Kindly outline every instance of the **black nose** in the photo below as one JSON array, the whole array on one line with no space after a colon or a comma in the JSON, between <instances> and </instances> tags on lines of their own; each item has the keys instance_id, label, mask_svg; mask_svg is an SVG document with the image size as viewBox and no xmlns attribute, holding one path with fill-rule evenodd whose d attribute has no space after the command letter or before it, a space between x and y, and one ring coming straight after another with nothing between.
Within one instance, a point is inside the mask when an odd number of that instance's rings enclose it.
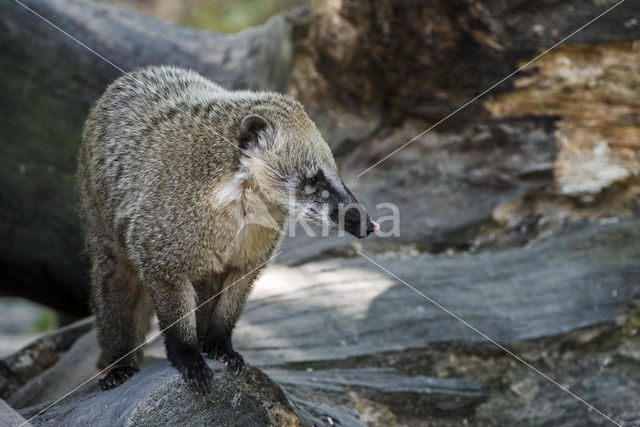
<instances>
[{"instance_id":1,"label":"black nose","mask_svg":"<svg viewBox=\"0 0 640 427\"><path fill-rule=\"evenodd\" d=\"M366 234L368 235L374 232L375 231L375 227L374 224L368 216L367 217Z\"/></svg>"},{"instance_id":2,"label":"black nose","mask_svg":"<svg viewBox=\"0 0 640 427\"><path fill-rule=\"evenodd\" d=\"M363 238L375 231L375 227L370 218L364 211L363 209L358 209L354 207L347 210L344 215L344 230L359 238Z\"/></svg>"}]
</instances>

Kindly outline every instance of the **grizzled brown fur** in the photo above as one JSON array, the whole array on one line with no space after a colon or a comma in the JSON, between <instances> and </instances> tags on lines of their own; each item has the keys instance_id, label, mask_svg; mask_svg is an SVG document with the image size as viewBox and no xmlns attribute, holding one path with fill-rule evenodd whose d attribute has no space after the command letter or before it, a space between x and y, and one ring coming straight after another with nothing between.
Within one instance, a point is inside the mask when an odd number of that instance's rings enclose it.
<instances>
[{"instance_id":1,"label":"grizzled brown fur","mask_svg":"<svg viewBox=\"0 0 640 427\"><path fill-rule=\"evenodd\" d=\"M104 389L117 386L137 371L143 350L126 355L143 342L154 312L162 329L169 359L195 388L208 392L211 372L202 358L201 350L240 371L245 363L231 345L231 334L258 273L273 254L284 231L286 216L291 214L337 227L337 204L357 203L340 179L330 149L300 105L290 97L273 93L242 91L230 92L193 72L171 67L153 67L126 75L114 82L94 105L86 122L79 159L79 182L86 248L91 259L92 309L96 317L97 334L105 366L115 364L101 383ZM371 232L368 215L354 214L346 218L345 229L361 237ZM221 294L200 309L195 307L225 289Z\"/></svg>"}]
</instances>

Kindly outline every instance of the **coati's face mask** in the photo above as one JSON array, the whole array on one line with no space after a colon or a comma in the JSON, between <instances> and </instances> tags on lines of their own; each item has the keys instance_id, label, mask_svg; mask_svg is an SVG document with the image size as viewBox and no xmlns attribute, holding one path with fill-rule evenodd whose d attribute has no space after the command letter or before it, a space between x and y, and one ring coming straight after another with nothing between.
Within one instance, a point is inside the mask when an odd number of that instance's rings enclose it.
<instances>
[{"instance_id":1,"label":"coati's face mask","mask_svg":"<svg viewBox=\"0 0 640 427\"><path fill-rule=\"evenodd\" d=\"M258 182L262 193L269 201L297 219L317 223L329 228L344 230L359 238L365 237L379 228L367 214L364 208L347 188L338 174L336 165L329 146L322 138L309 118L305 132L292 132L288 129L278 129L266 119L257 115L249 115L242 120L240 146L248 157L248 166Z\"/></svg>"}]
</instances>

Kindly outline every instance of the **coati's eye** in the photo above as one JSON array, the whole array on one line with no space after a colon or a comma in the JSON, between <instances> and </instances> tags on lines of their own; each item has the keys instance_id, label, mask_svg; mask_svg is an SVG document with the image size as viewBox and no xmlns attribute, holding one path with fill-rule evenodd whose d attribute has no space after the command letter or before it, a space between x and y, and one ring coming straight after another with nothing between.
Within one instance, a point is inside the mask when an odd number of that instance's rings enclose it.
<instances>
[{"instance_id":1,"label":"coati's eye","mask_svg":"<svg viewBox=\"0 0 640 427\"><path fill-rule=\"evenodd\" d=\"M317 169L315 173L311 174L311 173L307 174L305 178L304 183L306 186L313 188L313 192L314 191L316 186L322 185L324 179L324 175L322 169Z\"/></svg>"}]
</instances>

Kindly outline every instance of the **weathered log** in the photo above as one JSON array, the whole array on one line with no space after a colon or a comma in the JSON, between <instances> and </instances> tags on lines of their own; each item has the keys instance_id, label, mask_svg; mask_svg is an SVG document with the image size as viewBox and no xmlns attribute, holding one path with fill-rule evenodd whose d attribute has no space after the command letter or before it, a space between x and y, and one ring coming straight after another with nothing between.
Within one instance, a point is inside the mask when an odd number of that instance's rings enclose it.
<instances>
[{"instance_id":1,"label":"weathered log","mask_svg":"<svg viewBox=\"0 0 640 427\"><path fill-rule=\"evenodd\" d=\"M376 109L382 111L385 124L401 122L410 117L438 120L455 108L494 84L515 70L519 61L555 44L615 4L614 0L599 2L584 0L529 2L521 0L501 1L398 1L390 2L313 0L314 12L310 19L309 42L303 45L295 61L306 61L306 65L295 69L293 84L297 94L309 104L325 102L347 103L350 109ZM569 43L596 43L640 37L640 27L631 20L640 10L639 3L625 2L570 38ZM477 103L459 115L457 122L483 113L482 103ZM512 87L513 80L509 80L495 89L501 92Z\"/></svg>"}]
</instances>

